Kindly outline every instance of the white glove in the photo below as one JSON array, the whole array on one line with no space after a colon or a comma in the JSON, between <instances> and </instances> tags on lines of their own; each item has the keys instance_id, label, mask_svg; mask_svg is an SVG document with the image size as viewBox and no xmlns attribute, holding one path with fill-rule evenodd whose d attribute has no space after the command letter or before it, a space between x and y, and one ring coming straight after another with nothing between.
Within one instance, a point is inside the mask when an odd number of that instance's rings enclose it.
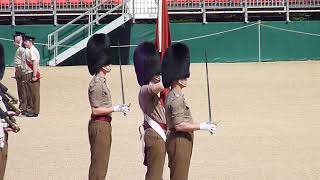
<instances>
[{"instance_id":1,"label":"white glove","mask_svg":"<svg viewBox=\"0 0 320 180\"><path fill-rule=\"evenodd\" d=\"M6 113L9 117L14 116L16 116L16 113L13 111L7 111Z\"/></svg>"},{"instance_id":2,"label":"white glove","mask_svg":"<svg viewBox=\"0 0 320 180\"><path fill-rule=\"evenodd\" d=\"M216 129L217 128L215 124L211 124L207 122L202 122L204 123L200 123L200 130L206 130L210 132L210 133L214 133Z\"/></svg>"},{"instance_id":3,"label":"white glove","mask_svg":"<svg viewBox=\"0 0 320 180\"><path fill-rule=\"evenodd\" d=\"M127 113L130 111L129 107L130 106L125 104L121 104L119 105L113 106L113 111L116 112L122 112L126 114Z\"/></svg>"}]
</instances>

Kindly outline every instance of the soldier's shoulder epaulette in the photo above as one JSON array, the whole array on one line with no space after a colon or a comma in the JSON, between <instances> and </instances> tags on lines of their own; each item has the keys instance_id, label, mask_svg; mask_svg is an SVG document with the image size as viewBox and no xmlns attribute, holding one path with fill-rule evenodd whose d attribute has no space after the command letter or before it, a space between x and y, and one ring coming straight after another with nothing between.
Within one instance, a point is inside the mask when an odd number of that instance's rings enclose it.
<instances>
[{"instance_id":1,"label":"soldier's shoulder epaulette","mask_svg":"<svg viewBox=\"0 0 320 180\"><path fill-rule=\"evenodd\" d=\"M177 93L173 93L172 97L170 98L172 98L172 102L179 103L181 101L183 101L183 96L182 95Z\"/></svg>"},{"instance_id":2,"label":"soldier's shoulder epaulette","mask_svg":"<svg viewBox=\"0 0 320 180\"><path fill-rule=\"evenodd\" d=\"M95 83L100 83L100 81L96 76L93 81Z\"/></svg>"},{"instance_id":3,"label":"soldier's shoulder epaulette","mask_svg":"<svg viewBox=\"0 0 320 180\"><path fill-rule=\"evenodd\" d=\"M106 79L105 81L105 78L96 76L94 78L94 82L99 83L105 83Z\"/></svg>"},{"instance_id":4,"label":"soldier's shoulder epaulette","mask_svg":"<svg viewBox=\"0 0 320 180\"><path fill-rule=\"evenodd\" d=\"M173 91L173 95L175 98L179 98L183 97L181 94Z\"/></svg>"}]
</instances>

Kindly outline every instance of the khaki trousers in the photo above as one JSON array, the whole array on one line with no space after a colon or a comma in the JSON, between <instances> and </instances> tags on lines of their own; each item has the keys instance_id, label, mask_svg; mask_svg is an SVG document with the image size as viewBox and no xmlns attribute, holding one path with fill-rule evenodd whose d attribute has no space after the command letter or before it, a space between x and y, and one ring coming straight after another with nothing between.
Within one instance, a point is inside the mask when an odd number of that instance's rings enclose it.
<instances>
[{"instance_id":1,"label":"khaki trousers","mask_svg":"<svg viewBox=\"0 0 320 180\"><path fill-rule=\"evenodd\" d=\"M168 155L170 172L170 180L188 180L188 176L193 145L193 133L186 132L172 131L168 134L167 138L166 145Z\"/></svg>"},{"instance_id":2,"label":"khaki trousers","mask_svg":"<svg viewBox=\"0 0 320 180\"><path fill-rule=\"evenodd\" d=\"M165 143L163 139L161 137L155 130L151 128L147 128L145 131L144 139L145 143L145 156L147 164L147 170L145 180L162 180L164 166L166 153Z\"/></svg>"},{"instance_id":3,"label":"khaki trousers","mask_svg":"<svg viewBox=\"0 0 320 180\"><path fill-rule=\"evenodd\" d=\"M31 106L31 110L30 112L37 114L39 114L40 110L40 80L33 82L32 80L29 85L30 85L31 95L32 102Z\"/></svg>"},{"instance_id":4,"label":"khaki trousers","mask_svg":"<svg viewBox=\"0 0 320 180\"><path fill-rule=\"evenodd\" d=\"M24 82L25 84L25 93L27 97L27 105L26 110L29 112L33 112L33 100L31 90L31 84L32 72L27 74L26 73Z\"/></svg>"},{"instance_id":5,"label":"khaki trousers","mask_svg":"<svg viewBox=\"0 0 320 180\"><path fill-rule=\"evenodd\" d=\"M110 153L111 144L112 140L111 131L112 133L112 128L110 122L98 121L90 121L89 123L88 130L90 146L91 156L91 162L89 170L89 180L105 180L105 179L107 172Z\"/></svg>"},{"instance_id":6,"label":"khaki trousers","mask_svg":"<svg viewBox=\"0 0 320 180\"><path fill-rule=\"evenodd\" d=\"M22 111L26 111L27 109L27 97L25 89L25 85L26 85L24 81L25 81L26 76L22 71L21 67L16 67L15 70L15 75L17 86L18 95L19 101L19 109Z\"/></svg>"},{"instance_id":7,"label":"khaki trousers","mask_svg":"<svg viewBox=\"0 0 320 180\"><path fill-rule=\"evenodd\" d=\"M0 148L0 180L3 180L4 178L5 171L6 167L7 160L8 150L8 138L3 148ZM7 133L5 134L6 138L8 137Z\"/></svg>"}]
</instances>

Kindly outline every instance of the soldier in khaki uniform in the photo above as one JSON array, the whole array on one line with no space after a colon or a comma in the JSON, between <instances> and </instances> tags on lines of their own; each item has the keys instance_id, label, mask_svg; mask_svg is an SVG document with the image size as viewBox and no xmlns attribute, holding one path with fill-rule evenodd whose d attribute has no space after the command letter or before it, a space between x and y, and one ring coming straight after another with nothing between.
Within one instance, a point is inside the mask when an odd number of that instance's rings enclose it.
<instances>
[{"instance_id":1,"label":"soldier in khaki uniform","mask_svg":"<svg viewBox=\"0 0 320 180\"><path fill-rule=\"evenodd\" d=\"M8 152L8 134L5 128L6 128L7 124L3 121L5 114L5 113L1 114L0 115L0 156L0 180L3 180L4 178L5 171L6 167ZM2 80L2 78L4 73L5 65L4 53L4 49L1 43L0 44L0 76ZM3 104L1 95L0 97L0 104L2 104ZM1 105L0 106L1 109ZM3 111L5 111L4 109Z\"/></svg>"},{"instance_id":2,"label":"soldier in khaki uniform","mask_svg":"<svg viewBox=\"0 0 320 180\"><path fill-rule=\"evenodd\" d=\"M40 54L36 47L35 48L34 43L35 37L25 36L25 40L24 43L28 51L26 51L26 64L32 71L32 76L30 82L28 83L27 84L30 91L31 101L31 110L25 115L28 117L36 117L39 115L40 109Z\"/></svg>"},{"instance_id":3,"label":"soldier in khaki uniform","mask_svg":"<svg viewBox=\"0 0 320 180\"><path fill-rule=\"evenodd\" d=\"M33 105L33 100L31 90L31 81L33 74L33 72L31 68L26 64L28 57L30 60L30 50L27 48L25 48L25 65L24 67L25 69L23 77L23 85L27 100L27 102L26 111L22 112L23 115L31 114L29 113L32 112Z\"/></svg>"},{"instance_id":4,"label":"soldier in khaki uniform","mask_svg":"<svg viewBox=\"0 0 320 180\"><path fill-rule=\"evenodd\" d=\"M19 100L19 108L23 114L27 111L27 95L25 89L26 89L24 81L25 81L25 49L23 46L23 39L25 34L21 32L15 32L15 35L13 36L14 40L14 44L17 49L15 55L14 59L15 71L15 77L17 85L18 94Z\"/></svg>"},{"instance_id":5,"label":"soldier in khaki uniform","mask_svg":"<svg viewBox=\"0 0 320 180\"><path fill-rule=\"evenodd\" d=\"M146 173L145 180L162 180L163 170L165 159L166 152L165 145L166 136L165 133L167 129L166 124L165 116L163 107L160 102L160 99L158 95L164 88L161 79L161 70L160 57L154 44L150 42L144 42L135 49L134 56L134 64L138 82L141 87L138 97L139 101L140 107L144 114L144 121L143 126L145 131L143 139L145 143L144 152L144 163L147 167L147 171Z\"/></svg>"},{"instance_id":6,"label":"soldier in khaki uniform","mask_svg":"<svg viewBox=\"0 0 320 180\"><path fill-rule=\"evenodd\" d=\"M182 92L183 88L187 87L187 80L190 75L189 67L190 65L190 56L188 47L182 43L177 43L170 46L165 53L162 65L162 74L164 87L166 88L170 87L171 89L166 98L165 105L165 113L169 132L167 136L166 147L169 159L170 177L171 180L187 180L192 152L194 135L193 132L197 130L206 130L214 133L216 127L215 125L206 123L195 124L191 115L190 109L186 101Z\"/></svg>"},{"instance_id":7,"label":"soldier in khaki uniform","mask_svg":"<svg viewBox=\"0 0 320 180\"><path fill-rule=\"evenodd\" d=\"M104 180L106 176L107 172L112 138L111 133L112 129L111 125L112 115L111 117L112 112L121 112L126 113L129 111L129 107L124 104L112 106L111 96L110 91L107 86L105 77L111 70L111 66L110 41L108 36L104 34L94 34L89 40L87 46L87 63L90 75L95 75L89 85L88 92L89 100L91 107L91 116L88 127L91 156L91 162L89 172L89 180Z\"/></svg>"},{"instance_id":8,"label":"soldier in khaki uniform","mask_svg":"<svg viewBox=\"0 0 320 180\"><path fill-rule=\"evenodd\" d=\"M4 178L5 171L6 167L8 152L8 131L14 131L4 119L8 117L8 116L12 116L16 114L15 113L11 111L8 111L4 102L2 99L3 93L0 93L1 94L0 97L0 180L3 180ZM4 74L5 66L4 53L4 49L1 43L0 44L0 82L2 79Z\"/></svg>"}]
</instances>

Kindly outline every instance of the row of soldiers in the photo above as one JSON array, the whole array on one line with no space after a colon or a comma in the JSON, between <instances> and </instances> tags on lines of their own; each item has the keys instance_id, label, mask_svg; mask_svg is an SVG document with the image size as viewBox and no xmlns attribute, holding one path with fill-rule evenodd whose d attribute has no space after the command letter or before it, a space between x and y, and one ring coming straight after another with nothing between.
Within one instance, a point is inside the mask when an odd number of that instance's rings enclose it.
<instances>
[{"instance_id":1,"label":"row of soldiers","mask_svg":"<svg viewBox=\"0 0 320 180\"><path fill-rule=\"evenodd\" d=\"M199 130L205 130L213 133L216 129L216 125L205 122L199 124L194 122L191 113L190 108L181 90L187 87L187 82L190 75L190 54L189 49L184 43L177 43L170 46L166 51L161 64L159 53L152 42L143 42L134 50L134 65L138 83L141 87L138 96L139 105L144 115L143 124L142 126L144 131L142 138L144 157L144 163L147 167L147 171L145 177L146 180L162 180L166 152L169 156L170 180L187 180L192 152L194 136L193 132ZM111 133L112 129L111 123L113 112L120 112L127 114L130 110L128 104L112 105L111 94L107 84L106 76L111 70L111 61L110 40L108 36L104 34L95 34L88 41L86 52L88 69L90 74L94 76L89 85L88 92L89 100L91 107L91 116L88 127L88 131L91 155L91 162L89 170L89 180L104 180L107 173L112 137ZM159 96L160 92L167 92L163 102Z\"/></svg>"},{"instance_id":2,"label":"row of soldiers","mask_svg":"<svg viewBox=\"0 0 320 180\"><path fill-rule=\"evenodd\" d=\"M190 75L190 54L189 49L184 43L177 43L170 46L166 51L163 59L161 63L159 54L154 44L150 42L144 42L135 49L134 56L134 64L138 82L141 87L138 96L139 105L144 115L143 124L142 126L144 130L142 138L144 147L144 163L147 167L147 171L145 177L146 180L162 180L166 152L169 156L170 180L188 180L189 169L193 146L194 137L193 132L199 130L205 130L213 133L216 129L216 125L205 122L199 124L194 122L191 113L190 108L181 90L187 87L187 82ZM104 180L107 173L112 137L111 133L112 129L111 123L113 112L130 113L129 105L125 104L112 105L111 94L106 82L106 76L111 70L111 61L110 40L108 36L104 34L95 34L89 39L86 50L86 57L89 73L94 76L89 85L88 92L89 100L91 108L91 117L88 126L88 131L91 155L91 162L89 170L89 180ZM39 70L37 66L39 63L39 56L31 51L33 44L34 38L26 36L22 33L16 32L14 37L17 50L16 57L20 57L21 62L20 67L16 65L16 75L21 67L22 74L26 73L23 62L33 71L28 73L33 77L27 81L32 83L40 82ZM9 93L4 92L0 94L0 114L1 118L0 139L0 180L3 178L7 156L8 138L7 131L19 132L19 128L15 122L13 116L19 114L10 110L3 99ZM5 67L3 46L0 43L0 79L2 79ZM165 100L161 101L159 95L160 92L166 92ZM16 77L21 77L24 83L26 80L18 74ZM27 49L23 49L23 41ZM33 110L33 114L37 115L37 111ZM23 51L26 58L24 58Z\"/></svg>"},{"instance_id":3,"label":"row of soldiers","mask_svg":"<svg viewBox=\"0 0 320 180\"><path fill-rule=\"evenodd\" d=\"M17 103L17 100L8 92L8 88L4 85L1 82L1 81L3 77L5 68L4 49L1 43L0 44L0 180L3 180L6 166L8 150L8 131L12 131L16 133L20 131L20 129L15 120L14 116L16 116L20 114L20 110L16 108L13 104Z\"/></svg>"},{"instance_id":4,"label":"row of soldiers","mask_svg":"<svg viewBox=\"0 0 320 180\"><path fill-rule=\"evenodd\" d=\"M17 84L18 95L20 104L19 105L19 109L21 110L21 114L30 117L36 117L39 115L40 107L40 73L39 69L40 55L38 49L34 45L35 38L30 36L26 36L25 33L19 32L16 31L13 37L14 41L14 45L17 49L14 57L15 73L15 77Z\"/></svg>"}]
</instances>

